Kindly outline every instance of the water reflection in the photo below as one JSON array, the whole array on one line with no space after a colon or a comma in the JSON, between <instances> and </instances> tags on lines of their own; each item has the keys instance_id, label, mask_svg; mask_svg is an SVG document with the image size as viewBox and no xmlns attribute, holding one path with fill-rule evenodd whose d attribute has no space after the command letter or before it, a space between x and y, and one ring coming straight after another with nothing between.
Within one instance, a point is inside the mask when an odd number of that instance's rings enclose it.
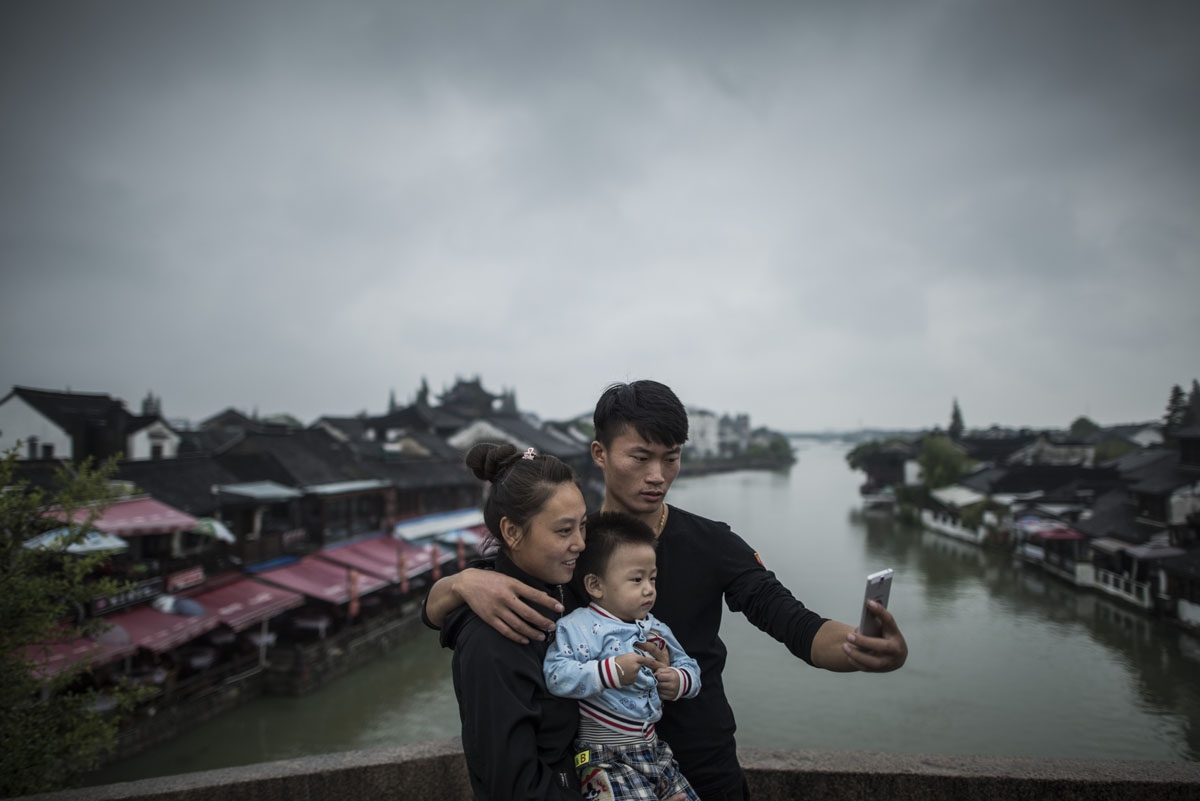
<instances>
[{"instance_id":1,"label":"water reflection","mask_svg":"<svg viewBox=\"0 0 1200 801\"><path fill-rule=\"evenodd\" d=\"M860 532L870 550L889 561L918 571L924 594L935 604L951 603L976 580L986 589L992 606L1028 626L1061 636L1077 631L1108 652L1113 663L1127 672L1143 712L1158 717L1160 737L1182 737L1176 748L1181 759L1200 760L1200 677L1200 640L1167 621L1148 616L1095 593L1075 587L1043 571L1015 560L1009 552L982 549L889 517L862 514L856 510L847 515L849 524ZM1119 732L1123 727L1122 714L1116 713L1107 721Z\"/></svg>"}]
</instances>

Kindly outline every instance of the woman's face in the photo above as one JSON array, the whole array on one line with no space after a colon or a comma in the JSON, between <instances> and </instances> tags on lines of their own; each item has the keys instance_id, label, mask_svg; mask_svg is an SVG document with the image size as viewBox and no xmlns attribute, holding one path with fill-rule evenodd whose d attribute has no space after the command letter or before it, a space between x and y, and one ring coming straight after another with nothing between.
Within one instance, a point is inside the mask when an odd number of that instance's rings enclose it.
<instances>
[{"instance_id":1,"label":"woman's face","mask_svg":"<svg viewBox=\"0 0 1200 801\"><path fill-rule=\"evenodd\" d=\"M549 584L566 584L573 576L578 554L585 549L584 528L586 516L586 506L579 488L572 482L560 484L537 514L531 518L525 531L521 532L506 518L501 519L501 528L509 548L512 561L526 573Z\"/></svg>"}]
</instances>

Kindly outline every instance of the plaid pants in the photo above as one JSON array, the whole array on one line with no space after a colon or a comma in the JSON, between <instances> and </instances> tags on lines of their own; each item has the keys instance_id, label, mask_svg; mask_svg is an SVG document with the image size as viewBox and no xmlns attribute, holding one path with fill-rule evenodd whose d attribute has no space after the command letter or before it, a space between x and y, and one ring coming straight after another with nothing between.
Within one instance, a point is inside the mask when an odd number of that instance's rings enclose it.
<instances>
[{"instance_id":1,"label":"plaid pants","mask_svg":"<svg viewBox=\"0 0 1200 801\"><path fill-rule=\"evenodd\" d=\"M581 756L586 752L587 761L577 760L582 792L586 801L657 801L684 794L689 801L701 801L680 770L666 741L656 738L652 741L617 745L599 745L577 741L576 746Z\"/></svg>"}]
</instances>

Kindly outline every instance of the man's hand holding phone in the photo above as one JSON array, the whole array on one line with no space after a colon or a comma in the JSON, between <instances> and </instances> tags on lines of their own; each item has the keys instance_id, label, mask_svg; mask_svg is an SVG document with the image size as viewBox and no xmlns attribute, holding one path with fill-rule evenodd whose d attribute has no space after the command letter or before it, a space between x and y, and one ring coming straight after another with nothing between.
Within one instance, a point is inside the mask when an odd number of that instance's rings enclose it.
<instances>
[{"instance_id":1,"label":"man's hand holding phone","mask_svg":"<svg viewBox=\"0 0 1200 801\"><path fill-rule=\"evenodd\" d=\"M907 645L892 615L887 609L893 575L892 568L868 575L859 628L847 635L844 650L851 663L860 670L868 672L888 672L902 667L907 657Z\"/></svg>"}]
</instances>

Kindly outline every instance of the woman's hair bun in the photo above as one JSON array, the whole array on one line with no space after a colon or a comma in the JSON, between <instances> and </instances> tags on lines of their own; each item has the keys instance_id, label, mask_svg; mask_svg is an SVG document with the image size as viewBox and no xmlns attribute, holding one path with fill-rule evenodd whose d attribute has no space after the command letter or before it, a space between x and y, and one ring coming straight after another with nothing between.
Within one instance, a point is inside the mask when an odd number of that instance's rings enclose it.
<instances>
[{"instance_id":1,"label":"woman's hair bun","mask_svg":"<svg viewBox=\"0 0 1200 801\"><path fill-rule=\"evenodd\" d=\"M515 445L509 444L500 445L489 443L478 443L471 448L466 455L464 461L466 465L478 479L495 483L502 478L517 457L519 452Z\"/></svg>"}]
</instances>

